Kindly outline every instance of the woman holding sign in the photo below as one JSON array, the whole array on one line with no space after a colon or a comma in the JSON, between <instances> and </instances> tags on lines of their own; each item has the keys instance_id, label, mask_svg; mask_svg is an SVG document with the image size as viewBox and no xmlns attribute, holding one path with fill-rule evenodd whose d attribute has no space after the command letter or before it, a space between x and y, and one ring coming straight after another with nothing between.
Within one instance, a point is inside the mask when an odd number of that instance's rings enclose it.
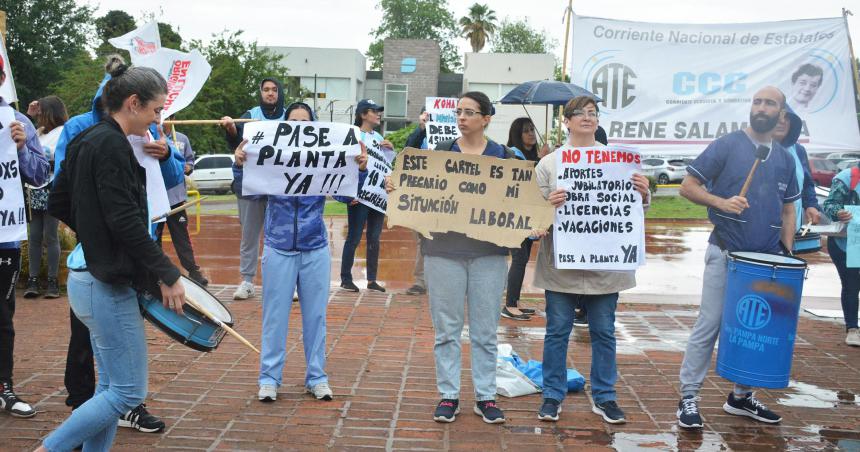
<instances>
[{"instance_id":1,"label":"woman holding sign","mask_svg":"<svg viewBox=\"0 0 860 452\"><path fill-rule=\"evenodd\" d=\"M348 234L343 247L341 267L341 288L354 292L360 291L352 279L352 267L354 262L355 252L361 240L361 236L366 224L366 253L367 289L382 292L387 291L376 280L380 247L380 237L385 217L384 213L359 202L358 198L342 197L334 198L348 204ZM354 125L361 129L361 140L368 149L372 149L382 155L382 148L393 149L391 142L383 138L374 128L380 125L383 106L376 104L373 100L365 99L359 102L356 108L356 113ZM366 170L359 173L359 193L368 173Z\"/></svg>"},{"instance_id":2,"label":"woman holding sign","mask_svg":"<svg viewBox=\"0 0 860 452\"><path fill-rule=\"evenodd\" d=\"M598 271L559 269L555 267L553 236L551 231L540 244L535 274L535 286L545 289L547 323L543 355L544 397L538 416L543 421L557 421L567 390L566 366L569 336L573 327L576 305L582 302L586 308L592 348L590 380L594 404L592 411L610 423L625 423L624 412L617 406L614 385L617 377L616 360L616 342L614 330L615 313L619 292L635 286L635 271ZM573 148L599 148L604 146L596 143L595 136L599 114L596 102L590 97L581 96L570 100L564 108L564 123L570 133L566 145L558 149L556 153ZM567 196L566 190L557 188L558 174L556 156L554 152L541 159L536 168L536 176L539 186L545 197L557 208L565 204ZM647 178L636 173L633 177L633 185L647 204L650 195Z\"/></svg>"},{"instance_id":3,"label":"woman holding sign","mask_svg":"<svg viewBox=\"0 0 860 452\"><path fill-rule=\"evenodd\" d=\"M262 340L258 398L261 402L274 402L277 398L277 389L281 385L286 356L286 345L293 295L297 288L302 314L302 333L306 365L305 388L318 400L332 400L333 394L325 371L326 357L326 313L328 300L331 259L328 242L328 234L323 217L325 196L268 196L264 228L264 249L262 259L263 313L262 320ZM288 121L313 121L313 110L305 103L296 102L286 107L285 114ZM234 153L236 164L242 168L246 158L244 147L248 142L244 139ZM366 153L356 157L361 170L366 162Z\"/></svg>"}]
</instances>

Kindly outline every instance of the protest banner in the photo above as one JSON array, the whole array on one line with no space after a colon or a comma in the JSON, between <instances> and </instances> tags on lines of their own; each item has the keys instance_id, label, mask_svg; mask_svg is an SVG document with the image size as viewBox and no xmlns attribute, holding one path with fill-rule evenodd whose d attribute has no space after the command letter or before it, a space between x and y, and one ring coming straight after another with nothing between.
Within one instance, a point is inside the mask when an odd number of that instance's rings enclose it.
<instances>
[{"instance_id":1,"label":"protest banner","mask_svg":"<svg viewBox=\"0 0 860 452\"><path fill-rule=\"evenodd\" d=\"M242 194L249 195L324 196L333 195L357 197L358 165L354 160L361 152L359 141L360 131L357 127L340 123L287 121L283 122L270 121L248 122L244 127L244 138L249 141L245 146L246 159L243 169Z\"/></svg>"},{"instance_id":2,"label":"protest banner","mask_svg":"<svg viewBox=\"0 0 860 452\"><path fill-rule=\"evenodd\" d=\"M753 23L716 24L685 24L651 23L573 16L571 81L601 97L601 123L611 143L634 145L646 154L698 154L713 140L747 126L753 94L766 85L776 86L786 94L787 102L803 121L799 142L811 153L860 150L860 129L857 121L848 31L844 17Z\"/></svg>"},{"instance_id":3,"label":"protest banner","mask_svg":"<svg viewBox=\"0 0 860 452\"><path fill-rule=\"evenodd\" d=\"M144 144L152 141L152 137L147 131L147 136L128 135L127 137L132 147L135 156L140 166L144 168L146 176L146 184L147 198L150 218L159 217L171 210L164 181L158 159L148 154L144 151ZM163 217L155 222L162 222L166 220Z\"/></svg>"},{"instance_id":4,"label":"protest banner","mask_svg":"<svg viewBox=\"0 0 860 452\"><path fill-rule=\"evenodd\" d=\"M518 248L534 229L547 229L553 222L553 209L540 192L535 180L533 163L514 159L504 159L451 152L438 152L408 148L399 154L391 179L396 191L391 193L391 206L388 210L388 227L399 225L413 230L428 238L431 233L458 232L475 239L510 248Z\"/></svg>"},{"instance_id":5,"label":"protest banner","mask_svg":"<svg viewBox=\"0 0 860 452\"><path fill-rule=\"evenodd\" d=\"M390 175L392 169L391 160L386 154L386 149L382 148L381 143L374 139L370 140L364 140L367 150L368 159L367 166L368 173L357 198L359 202L373 209L385 214L387 209L388 195L385 189L385 178ZM365 136L364 131L361 136Z\"/></svg>"},{"instance_id":6,"label":"protest banner","mask_svg":"<svg viewBox=\"0 0 860 452\"><path fill-rule=\"evenodd\" d=\"M156 69L167 81L168 92L162 112L162 118L166 118L176 113L189 105L200 91L211 73L211 67L203 55L196 49L187 53L165 48L161 48L154 52L140 57L136 65Z\"/></svg>"},{"instance_id":7,"label":"protest banner","mask_svg":"<svg viewBox=\"0 0 860 452\"><path fill-rule=\"evenodd\" d=\"M0 87L0 96L8 103L18 102L18 100L11 68L11 63L8 58L4 39L0 38L0 58L2 58L3 71L6 77L5 82Z\"/></svg>"},{"instance_id":8,"label":"protest banner","mask_svg":"<svg viewBox=\"0 0 860 452\"><path fill-rule=\"evenodd\" d=\"M437 144L444 141L460 137L460 132L457 126L457 120L455 112L458 100L457 98L432 97L427 97L425 101L425 110L431 116L426 124L427 144L429 149L434 149Z\"/></svg>"},{"instance_id":9,"label":"protest banner","mask_svg":"<svg viewBox=\"0 0 860 452\"><path fill-rule=\"evenodd\" d=\"M576 148L564 146L554 152L558 177L557 187L567 189L567 201L556 212L553 234L555 261L556 269L606 270L633 270L644 263L644 214L641 202L641 195L635 190L631 177L641 166L641 155L636 149L619 146L588 148Z\"/></svg>"},{"instance_id":10,"label":"protest banner","mask_svg":"<svg viewBox=\"0 0 860 452\"><path fill-rule=\"evenodd\" d=\"M144 25L121 36L109 39L108 42L115 47L121 49L126 50L130 53L132 64L139 65L140 58L153 54L161 48L160 36L157 22L153 21Z\"/></svg>"},{"instance_id":11,"label":"protest banner","mask_svg":"<svg viewBox=\"0 0 860 452\"><path fill-rule=\"evenodd\" d=\"M0 178L0 242L13 242L27 239L27 230L26 217L22 185L18 168L17 146L11 136L11 124L15 119L14 110L8 106L2 106L0 110L0 174L3 174Z\"/></svg>"},{"instance_id":12,"label":"protest banner","mask_svg":"<svg viewBox=\"0 0 860 452\"><path fill-rule=\"evenodd\" d=\"M852 218L847 227L846 265L849 268L860 268L860 206L853 206L847 205L843 207L852 214Z\"/></svg>"}]
</instances>

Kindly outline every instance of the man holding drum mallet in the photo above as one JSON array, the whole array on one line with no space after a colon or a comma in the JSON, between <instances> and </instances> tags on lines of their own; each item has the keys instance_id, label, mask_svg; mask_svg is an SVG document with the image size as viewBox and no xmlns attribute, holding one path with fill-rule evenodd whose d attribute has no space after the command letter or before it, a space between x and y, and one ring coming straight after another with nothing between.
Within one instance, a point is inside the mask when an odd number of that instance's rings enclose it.
<instances>
[{"instance_id":1,"label":"man holding drum mallet","mask_svg":"<svg viewBox=\"0 0 860 452\"><path fill-rule=\"evenodd\" d=\"M753 98L748 127L714 140L687 168L688 174L682 182L680 194L695 203L708 207L709 218L714 226L706 253L702 295L699 314L690 336L680 372L681 398L677 414L679 425L684 428L703 428L703 422L698 409L699 392L708 370L715 343L721 329L729 252L744 251L779 254L792 249L794 235L795 213L793 202L801 196L795 175L794 160L772 136L775 126L785 114L786 96L777 88L769 86L758 91ZM756 399L750 387L736 384L723 407L726 413L750 417L765 423L778 423L782 418Z\"/></svg>"}]
</instances>

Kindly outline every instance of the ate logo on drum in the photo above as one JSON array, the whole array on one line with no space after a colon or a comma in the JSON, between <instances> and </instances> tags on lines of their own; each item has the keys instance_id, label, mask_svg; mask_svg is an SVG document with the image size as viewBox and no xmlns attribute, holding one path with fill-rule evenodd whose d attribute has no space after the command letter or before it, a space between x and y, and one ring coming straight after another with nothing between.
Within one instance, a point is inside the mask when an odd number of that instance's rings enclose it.
<instances>
[{"instance_id":1,"label":"ate logo on drum","mask_svg":"<svg viewBox=\"0 0 860 452\"><path fill-rule=\"evenodd\" d=\"M751 330L756 330L762 328L768 324L771 319L772 313L772 309L766 300L756 295L746 295L736 304L736 316L741 325Z\"/></svg>"}]
</instances>

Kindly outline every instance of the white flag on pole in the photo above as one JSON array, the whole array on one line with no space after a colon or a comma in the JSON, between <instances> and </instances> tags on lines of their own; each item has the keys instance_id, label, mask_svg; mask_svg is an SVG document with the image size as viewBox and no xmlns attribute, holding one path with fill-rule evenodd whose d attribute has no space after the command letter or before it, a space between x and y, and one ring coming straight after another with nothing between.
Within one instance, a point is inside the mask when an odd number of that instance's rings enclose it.
<instances>
[{"instance_id":1,"label":"white flag on pole","mask_svg":"<svg viewBox=\"0 0 860 452\"><path fill-rule=\"evenodd\" d=\"M161 48L161 42L157 22L150 22L128 33L119 37L109 39L108 42L115 47L129 51L132 63L137 65L140 58L153 54Z\"/></svg>"},{"instance_id":2,"label":"white flag on pole","mask_svg":"<svg viewBox=\"0 0 860 452\"><path fill-rule=\"evenodd\" d=\"M211 73L211 67L203 55L196 49L187 53L172 49L162 48L149 55L141 57L135 64L139 66L156 69L166 80L168 85L168 91L162 117L166 118L176 113L190 104L202 88Z\"/></svg>"},{"instance_id":3,"label":"white flag on pole","mask_svg":"<svg viewBox=\"0 0 860 452\"><path fill-rule=\"evenodd\" d=\"M10 103L18 101L17 94L15 87L11 69L11 65L7 55L4 40L0 37L0 58L2 58L3 64L3 68L6 78L4 83L0 87L0 96L8 103Z\"/></svg>"}]
</instances>

